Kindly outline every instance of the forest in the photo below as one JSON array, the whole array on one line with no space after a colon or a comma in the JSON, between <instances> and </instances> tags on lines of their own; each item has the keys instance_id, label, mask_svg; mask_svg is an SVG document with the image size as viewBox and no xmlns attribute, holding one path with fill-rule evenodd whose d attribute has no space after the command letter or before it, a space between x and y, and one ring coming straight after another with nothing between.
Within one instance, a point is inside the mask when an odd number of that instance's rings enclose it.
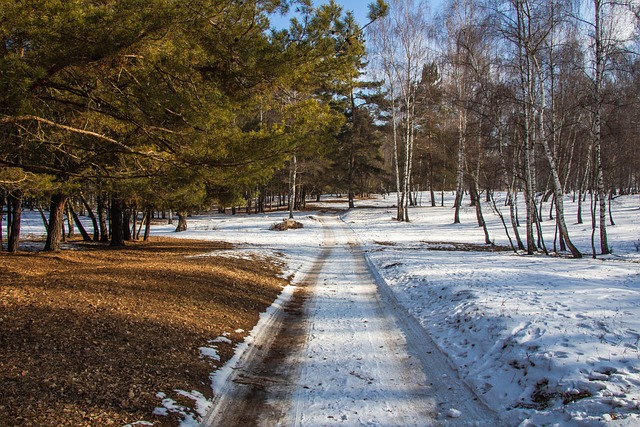
<instances>
[{"instance_id":1,"label":"forest","mask_svg":"<svg viewBox=\"0 0 640 427\"><path fill-rule=\"evenodd\" d=\"M640 161L637 142L640 87L640 62L637 57L639 5L635 1L499 0L447 0L435 11L425 2L398 0L371 2L367 22L362 23L332 0L318 6L309 0L190 0L178 2L167 0L44 0L30 1L0 0L0 202L7 213L4 237L8 252L19 251L21 209L39 209L47 229L46 251L57 251L74 218L85 240L101 241L117 247L129 240L148 237L151 218L167 211L178 214L177 232L187 228L186 216L197 211L243 207L248 212L260 212L275 206L287 206L292 216L308 198L327 193L347 194L352 208L358 195L396 193L396 221L410 221L410 206L420 203L418 192L431 192L429 203L435 206L442 191L456 192L452 222L460 222L459 209L466 202L475 206L478 226L484 226L481 198L491 202L495 190L508 193L503 224L515 249L531 254L548 249L540 244L540 222L548 216L556 222L560 251L581 257L567 230L562 199L569 193L579 205L576 222L591 224L593 253L608 254L607 228L614 220L609 211L610 199L639 191ZM271 17L293 13L288 28L274 28ZM93 235L80 227L79 214L91 216ZM516 212L517 200L525 201L526 212ZM542 203L551 201L552 212L542 212ZM519 236L520 220L525 222L525 235Z\"/></svg>"}]
</instances>

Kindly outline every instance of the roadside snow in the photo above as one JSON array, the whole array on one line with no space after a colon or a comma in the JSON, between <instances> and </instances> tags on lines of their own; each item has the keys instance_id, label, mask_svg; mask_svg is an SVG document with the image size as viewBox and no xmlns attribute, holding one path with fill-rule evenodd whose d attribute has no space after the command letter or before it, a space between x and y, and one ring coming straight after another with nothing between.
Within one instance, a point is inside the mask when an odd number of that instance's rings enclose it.
<instances>
[{"instance_id":1,"label":"roadside snow","mask_svg":"<svg viewBox=\"0 0 640 427\"><path fill-rule=\"evenodd\" d=\"M640 258L635 250L640 233L640 213L636 196L615 199L614 215L617 225L608 229L614 255L594 260L586 253L585 258L578 260L538 255L529 257L506 252L475 252L444 250L442 242L483 244L483 231L475 225L475 211L465 208L462 225L452 225L452 208L414 208L410 212L413 223L401 224L391 221L392 208L353 209L343 217L364 241L369 257L401 303L415 316L455 364L463 378L496 410L509 413L524 426L543 425L581 426L600 425L640 425L638 406L640 397ZM590 249L590 226L573 224L569 221L574 242L584 253ZM500 223L485 206L485 215L497 244L508 244ZM553 233L552 221L546 221L544 231ZM546 235L547 245L552 246L553 237ZM574 206L567 200L565 204L569 210Z\"/></svg>"},{"instance_id":2,"label":"roadside snow","mask_svg":"<svg viewBox=\"0 0 640 427\"><path fill-rule=\"evenodd\" d=\"M284 288L282 292L273 304L265 312L261 314L258 323L245 338L244 342L238 345L235 350L234 356L222 367L216 371L211 376L211 383L214 394L224 394L228 386L229 388L228 379L231 374L243 361L249 351L249 347L255 339L260 334L267 328L277 311L282 309L283 305L290 300L296 287L289 285Z\"/></svg>"},{"instance_id":3,"label":"roadside snow","mask_svg":"<svg viewBox=\"0 0 640 427\"><path fill-rule=\"evenodd\" d=\"M220 361L220 356L218 353L217 347L215 346L207 346L205 347L199 347L199 351L200 351L202 357L209 358L210 358L216 361Z\"/></svg>"}]
</instances>

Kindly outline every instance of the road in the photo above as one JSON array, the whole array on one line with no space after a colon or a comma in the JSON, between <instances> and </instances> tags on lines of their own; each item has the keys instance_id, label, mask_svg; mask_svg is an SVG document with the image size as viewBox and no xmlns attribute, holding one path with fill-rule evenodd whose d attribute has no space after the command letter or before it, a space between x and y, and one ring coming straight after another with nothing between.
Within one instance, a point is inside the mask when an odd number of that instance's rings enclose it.
<instances>
[{"instance_id":1,"label":"road","mask_svg":"<svg viewBox=\"0 0 640 427\"><path fill-rule=\"evenodd\" d=\"M390 290L370 268L354 233L338 217L326 215L319 218L323 224L324 239L313 267L301 282L292 300L256 342L248 358L230 379L233 383L223 395L216 398L212 409L202 424L203 427L230 426L489 426L504 425L459 378L446 357L435 345L423 328L398 305Z\"/></svg>"}]
</instances>

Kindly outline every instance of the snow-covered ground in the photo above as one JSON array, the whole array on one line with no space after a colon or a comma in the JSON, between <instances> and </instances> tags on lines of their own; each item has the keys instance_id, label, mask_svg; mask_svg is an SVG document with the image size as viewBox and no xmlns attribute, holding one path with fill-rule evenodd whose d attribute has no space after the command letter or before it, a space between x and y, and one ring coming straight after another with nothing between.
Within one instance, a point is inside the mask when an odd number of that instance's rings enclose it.
<instances>
[{"instance_id":1,"label":"snow-covered ground","mask_svg":"<svg viewBox=\"0 0 640 427\"><path fill-rule=\"evenodd\" d=\"M411 223L394 222L394 196L358 202L356 209L343 213L341 217L359 237L370 262L396 297L429 333L469 385L511 425L533 426L554 425L563 426L640 425L640 252L640 206L638 196L618 197L613 202L613 215L616 225L608 227L609 242L614 254L591 259L591 228L587 201L585 224L575 224L575 205L569 197L565 202L571 238L586 257L580 259L542 255L526 256L508 251L498 252L474 250L470 245L483 245L485 235L476 225L474 208L464 206L461 224L453 224L452 194L446 194L445 207L415 207L410 210ZM322 239L322 227L314 212L297 213L296 218L305 228L283 232L268 231L270 225L285 218L285 212L257 215L219 215L190 217L188 232L175 234L172 226L154 226L153 234L177 237L220 240L235 243L238 249L229 251L229 256L243 256L247 253L278 257L287 263L288 274L298 277L309 269L318 255ZM495 245L509 245L498 217L486 206L484 212ZM553 248L554 223L546 218L543 227L547 247ZM316 208L346 208L346 201L327 199ZM24 223L23 232L37 234Z\"/></svg>"},{"instance_id":2,"label":"snow-covered ground","mask_svg":"<svg viewBox=\"0 0 640 427\"><path fill-rule=\"evenodd\" d=\"M575 225L575 207L568 198L566 204L572 239L586 256L580 260L544 255L526 256L503 252L455 251L449 243L484 243L484 234L476 225L474 208L465 207L461 225L453 225L452 207L416 208L410 211L412 223L401 224L390 221L394 209L355 209L343 217L360 236L368 250L368 255L397 297L421 323L455 364L463 378L494 408L503 413L509 411L523 426L544 425L582 426L589 425L640 425L638 406L640 395L640 257L636 247L640 241L640 213L638 198L634 196L614 199L613 213L617 226L608 228L613 255L594 260L590 256L591 224ZM497 216L485 207L485 216L496 244L507 245L508 241ZM548 247L552 246L554 229L552 220L543 223ZM379 200L372 205L380 206L384 202Z\"/></svg>"},{"instance_id":3,"label":"snow-covered ground","mask_svg":"<svg viewBox=\"0 0 640 427\"><path fill-rule=\"evenodd\" d=\"M511 414L515 425L640 425L638 405L640 397L640 262L640 212L638 196L619 197L613 201L613 214L616 225L607 228L613 255L591 259L591 227L589 218L581 225L575 222L576 205L569 197L565 203L572 240L586 256L582 259L540 255L526 256L512 253L465 250L454 243L483 245L484 235L476 225L474 208L464 207L461 224L453 224L452 195L447 194L444 207L417 207L410 210L411 223L394 222L393 196L360 202L357 208L341 216L360 237L370 260L401 302L420 322L456 366L461 376L497 411ZM281 213L253 216L226 217L211 220L211 237L238 243L249 250L269 249L285 254L293 273L313 260L319 240L319 225L310 213L296 215L305 225L305 229L278 233L267 231L268 225L286 216ZM486 205L484 211L492 239L496 245L509 245L498 216ZM553 248L554 230L553 221L546 220L543 225L547 247ZM347 207L344 201L328 200L317 207ZM195 227L205 228L203 219L194 222Z\"/></svg>"}]
</instances>

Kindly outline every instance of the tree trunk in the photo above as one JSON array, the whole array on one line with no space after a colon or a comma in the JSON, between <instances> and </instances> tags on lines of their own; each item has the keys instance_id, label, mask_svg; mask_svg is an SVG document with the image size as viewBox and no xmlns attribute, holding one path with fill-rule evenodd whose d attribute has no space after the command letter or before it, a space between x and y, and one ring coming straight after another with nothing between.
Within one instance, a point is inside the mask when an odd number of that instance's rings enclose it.
<instances>
[{"instance_id":1,"label":"tree trunk","mask_svg":"<svg viewBox=\"0 0 640 427\"><path fill-rule=\"evenodd\" d=\"M604 2L600 0L594 0L594 43L595 55L594 98L596 103L594 111L594 121L593 125L594 135L593 141L594 151L595 183L598 196L599 208L600 248L602 254L609 254L610 250L608 245L606 217L607 210L606 205L606 197L604 181L601 148L602 135L601 134L601 120L603 107L604 77L606 56L605 55L603 19L602 12Z\"/></svg>"},{"instance_id":2,"label":"tree trunk","mask_svg":"<svg viewBox=\"0 0 640 427\"><path fill-rule=\"evenodd\" d=\"M610 193L609 200L608 209L609 219L609 223L611 226L615 226L615 223L612 214L612 207L611 209L612 203L612 198Z\"/></svg>"},{"instance_id":3,"label":"tree trunk","mask_svg":"<svg viewBox=\"0 0 640 427\"><path fill-rule=\"evenodd\" d=\"M20 231L21 222L22 204L22 195L20 191L15 191L9 194L9 199L11 200L12 214L11 230L9 234L7 251L12 253L16 253L19 251Z\"/></svg>"},{"instance_id":4,"label":"tree trunk","mask_svg":"<svg viewBox=\"0 0 640 427\"><path fill-rule=\"evenodd\" d=\"M3 229L2 231L4 215L5 198L4 194L0 193L0 253L3 249Z\"/></svg>"},{"instance_id":5,"label":"tree trunk","mask_svg":"<svg viewBox=\"0 0 640 427\"><path fill-rule=\"evenodd\" d=\"M399 168L400 161L399 157L397 115L394 95L393 94L393 86L391 87L392 93L391 92L392 110L392 130L394 163L396 187L397 209L396 221L402 221L404 217L404 202L402 196L401 184L400 167Z\"/></svg>"},{"instance_id":6,"label":"tree trunk","mask_svg":"<svg viewBox=\"0 0 640 427\"><path fill-rule=\"evenodd\" d=\"M92 222L93 228L93 241L99 241L99 237L100 235L98 221L93 211L88 203L81 193L80 198L80 199L83 204L83 205L87 211L87 213L90 218Z\"/></svg>"},{"instance_id":7,"label":"tree trunk","mask_svg":"<svg viewBox=\"0 0 640 427\"><path fill-rule=\"evenodd\" d=\"M135 209L130 208L123 203L122 226L123 237L125 241L132 241L132 233L131 220L134 210Z\"/></svg>"},{"instance_id":8,"label":"tree trunk","mask_svg":"<svg viewBox=\"0 0 640 427\"><path fill-rule=\"evenodd\" d=\"M307 192L306 186L303 185L300 191L298 192L300 193L299 198L300 202L299 203L299 210L302 210L306 208L306 204Z\"/></svg>"},{"instance_id":9,"label":"tree trunk","mask_svg":"<svg viewBox=\"0 0 640 427\"><path fill-rule=\"evenodd\" d=\"M187 230L187 220L188 212L178 210L180 211L177 212L178 218L178 224L175 230L175 232L182 232Z\"/></svg>"},{"instance_id":10,"label":"tree trunk","mask_svg":"<svg viewBox=\"0 0 640 427\"><path fill-rule=\"evenodd\" d=\"M60 193L56 193L51 197L50 212L47 234L47 239L45 244L44 251L56 251L60 250L60 244L62 239L63 215L64 207L67 200L67 196Z\"/></svg>"},{"instance_id":11,"label":"tree trunk","mask_svg":"<svg viewBox=\"0 0 640 427\"><path fill-rule=\"evenodd\" d=\"M605 255L610 253L610 249L608 244L607 229L607 211L606 194L604 184L603 172L600 143L598 143L594 146L596 168L596 188L598 196L599 210L600 247L601 254ZM597 132L600 133L600 124L598 118Z\"/></svg>"},{"instance_id":12,"label":"tree trunk","mask_svg":"<svg viewBox=\"0 0 640 427\"><path fill-rule=\"evenodd\" d=\"M558 170L555 159L551 151L548 143L544 135L541 139L545 154L550 167L550 171L553 187L554 202L556 213L556 223L561 239L568 247L574 258L582 258L582 254L571 241L564 216L564 200L563 202L564 193L562 185L560 181Z\"/></svg>"},{"instance_id":13,"label":"tree trunk","mask_svg":"<svg viewBox=\"0 0 640 427\"><path fill-rule=\"evenodd\" d=\"M70 238L74 236L75 234L75 229L73 225L73 217L71 213L71 206L69 201L67 201L66 205L66 209L67 215L66 215L68 230L67 237Z\"/></svg>"},{"instance_id":14,"label":"tree trunk","mask_svg":"<svg viewBox=\"0 0 640 427\"><path fill-rule=\"evenodd\" d=\"M482 159L482 136L480 132L478 132L476 141L477 159L473 173L471 185L472 199L475 203L476 215L478 224L483 230L486 244L492 244L484 216L482 210L482 202L480 196L478 183L480 174L480 170Z\"/></svg>"},{"instance_id":15,"label":"tree trunk","mask_svg":"<svg viewBox=\"0 0 640 427\"><path fill-rule=\"evenodd\" d=\"M526 178L525 192L526 222L526 249L528 254L531 255L537 251L534 238L534 219L537 215L535 201L533 195L533 187L532 178L528 164L530 160L526 160L525 172ZM525 158L529 158L529 146L525 150Z\"/></svg>"},{"instance_id":16,"label":"tree trunk","mask_svg":"<svg viewBox=\"0 0 640 427\"><path fill-rule=\"evenodd\" d=\"M261 186L260 191L259 198L257 206L257 210L256 213L264 213L265 211L265 205L267 201L267 197L266 188Z\"/></svg>"},{"instance_id":17,"label":"tree trunk","mask_svg":"<svg viewBox=\"0 0 640 427\"><path fill-rule=\"evenodd\" d=\"M582 191L581 188L578 192L578 198L577 203L578 201L577 214L577 223L579 224L583 224L582 205L583 201L582 200Z\"/></svg>"},{"instance_id":18,"label":"tree trunk","mask_svg":"<svg viewBox=\"0 0 640 427\"><path fill-rule=\"evenodd\" d=\"M45 229L48 229L48 220L44 211L40 205L39 206L38 204L37 209L39 212Z\"/></svg>"},{"instance_id":19,"label":"tree trunk","mask_svg":"<svg viewBox=\"0 0 640 427\"><path fill-rule=\"evenodd\" d=\"M148 209L146 216L146 218L144 236L143 240L146 241L150 240L149 239L151 226L151 221L153 213L153 209Z\"/></svg>"},{"instance_id":20,"label":"tree trunk","mask_svg":"<svg viewBox=\"0 0 640 427\"><path fill-rule=\"evenodd\" d=\"M478 188L476 177L474 177L472 185L473 198L475 201L475 207L478 226L483 228L484 235L486 244L492 244L486 223L484 219L482 209L482 205Z\"/></svg>"},{"instance_id":21,"label":"tree trunk","mask_svg":"<svg viewBox=\"0 0 640 427\"><path fill-rule=\"evenodd\" d=\"M290 168L290 184L289 207L289 218L291 219L295 218L293 213L295 208L296 198L296 191L297 169L297 158L295 154L291 157Z\"/></svg>"},{"instance_id":22,"label":"tree trunk","mask_svg":"<svg viewBox=\"0 0 640 427\"><path fill-rule=\"evenodd\" d=\"M350 92L351 114L352 134L350 140L350 153L349 158L348 181L348 205L349 209L353 209L355 206L354 182L355 166L355 147L358 136L359 129L356 123L356 108L354 92L352 87Z\"/></svg>"},{"instance_id":23,"label":"tree trunk","mask_svg":"<svg viewBox=\"0 0 640 427\"><path fill-rule=\"evenodd\" d=\"M412 188L413 178L412 180L413 170L413 159L415 135L415 125L414 121L416 104L415 99L414 86L410 84L409 95L407 99L407 131L406 140L405 179L404 191L406 194L404 213L404 221L409 223L409 205ZM410 78L407 78L407 82L410 82Z\"/></svg>"},{"instance_id":24,"label":"tree trunk","mask_svg":"<svg viewBox=\"0 0 640 427\"><path fill-rule=\"evenodd\" d=\"M464 177L466 149L466 138L467 120L466 113L463 109L463 107L459 107L458 116L458 147L456 173L456 193L454 207L455 208L454 215L454 223L457 224L461 223L460 214L464 191Z\"/></svg>"},{"instance_id":25,"label":"tree trunk","mask_svg":"<svg viewBox=\"0 0 640 427\"><path fill-rule=\"evenodd\" d=\"M131 226L130 228L131 232L131 236L133 240L137 240L138 236L139 233L136 233L137 226L138 222L138 212L137 207L134 206L131 210Z\"/></svg>"},{"instance_id":26,"label":"tree trunk","mask_svg":"<svg viewBox=\"0 0 640 427\"><path fill-rule=\"evenodd\" d=\"M110 207L111 236L110 245L112 247L124 247L125 243L123 214L124 214L124 201L118 197L112 195Z\"/></svg>"},{"instance_id":27,"label":"tree trunk","mask_svg":"<svg viewBox=\"0 0 640 427\"><path fill-rule=\"evenodd\" d=\"M504 216L498 208L492 193L491 193L490 197L490 201L492 204L494 211L498 215L500 219L511 247L513 251L517 254L518 253L518 249L516 248L510 235L508 227L504 218Z\"/></svg>"},{"instance_id":28,"label":"tree trunk","mask_svg":"<svg viewBox=\"0 0 640 427\"><path fill-rule=\"evenodd\" d=\"M541 222L538 217L537 211L534 211L535 215L534 222L535 224L538 237L538 247L542 249L546 256L547 255L549 254L544 240L544 236L542 231Z\"/></svg>"},{"instance_id":29,"label":"tree trunk","mask_svg":"<svg viewBox=\"0 0 640 427\"><path fill-rule=\"evenodd\" d=\"M597 197L592 190L590 200L590 210L592 229L591 236L592 258L596 259L597 256L595 242L595 235L597 226L596 225L596 205L597 201L595 200Z\"/></svg>"},{"instance_id":30,"label":"tree trunk","mask_svg":"<svg viewBox=\"0 0 640 427\"><path fill-rule=\"evenodd\" d=\"M105 214L106 212L106 207L104 202L105 200L103 195L98 195L97 200L97 207L99 223L100 231L100 241L104 243L109 242L109 228L107 223L107 219Z\"/></svg>"},{"instance_id":31,"label":"tree trunk","mask_svg":"<svg viewBox=\"0 0 640 427\"><path fill-rule=\"evenodd\" d=\"M83 238L83 241L91 241L92 239L88 234L86 230L80 220L77 214L69 202L68 204L68 208L71 215L79 231Z\"/></svg>"},{"instance_id":32,"label":"tree trunk","mask_svg":"<svg viewBox=\"0 0 640 427\"><path fill-rule=\"evenodd\" d=\"M148 222L147 216L150 212L147 210L142 211L143 215L136 232L134 234L134 238L135 240L139 240L143 225L147 222ZM135 225L134 227L134 232L135 230Z\"/></svg>"},{"instance_id":33,"label":"tree trunk","mask_svg":"<svg viewBox=\"0 0 640 427\"><path fill-rule=\"evenodd\" d=\"M509 202L511 225L514 232L514 237L516 240L518 249L523 250L527 250L523 242L518 229L519 226L517 210L517 193L512 193L508 196L509 198Z\"/></svg>"},{"instance_id":34,"label":"tree trunk","mask_svg":"<svg viewBox=\"0 0 640 427\"><path fill-rule=\"evenodd\" d=\"M7 197L7 238L10 239L12 223L13 200L9 194Z\"/></svg>"}]
</instances>

